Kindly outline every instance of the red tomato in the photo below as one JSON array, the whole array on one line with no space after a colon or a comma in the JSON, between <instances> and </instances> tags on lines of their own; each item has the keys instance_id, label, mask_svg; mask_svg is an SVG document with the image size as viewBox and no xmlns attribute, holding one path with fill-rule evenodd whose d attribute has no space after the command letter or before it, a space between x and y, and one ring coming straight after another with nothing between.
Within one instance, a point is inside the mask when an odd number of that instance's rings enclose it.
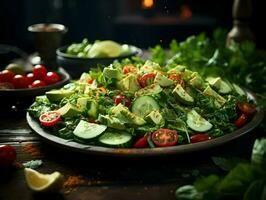
<instances>
[{"instance_id":1,"label":"red tomato","mask_svg":"<svg viewBox=\"0 0 266 200\"><path fill-rule=\"evenodd\" d=\"M185 87L185 83L180 74L172 73L170 74L169 74L168 78L179 83L183 88Z\"/></svg>"},{"instance_id":2,"label":"red tomato","mask_svg":"<svg viewBox=\"0 0 266 200\"><path fill-rule=\"evenodd\" d=\"M128 65L123 67L123 72L124 74L133 73L137 71L137 69L132 65Z\"/></svg>"},{"instance_id":3,"label":"red tomato","mask_svg":"<svg viewBox=\"0 0 266 200\"><path fill-rule=\"evenodd\" d=\"M248 119L247 115L243 114L241 114L239 118L234 122L235 126L239 128L246 124L248 120Z\"/></svg>"},{"instance_id":4,"label":"red tomato","mask_svg":"<svg viewBox=\"0 0 266 200\"><path fill-rule=\"evenodd\" d=\"M142 76L138 78L138 81L140 85L142 88L147 86L153 83L154 79L156 75L155 73L149 73L145 74Z\"/></svg>"},{"instance_id":5,"label":"red tomato","mask_svg":"<svg viewBox=\"0 0 266 200\"><path fill-rule=\"evenodd\" d=\"M177 131L173 130L160 128L152 133L152 140L156 146L161 147L173 146L177 144L178 140L178 136Z\"/></svg>"},{"instance_id":6,"label":"red tomato","mask_svg":"<svg viewBox=\"0 0 266 200\"><path fill-rule=\"evenodd\" d=\"M255 106L250 104L246 102L240 102L238 103L237 104L237 108L240 112L249 116L254 114L256 112L256 108Z\"/></svg>"},{"instance_id":7,"label":"red tomato","mask_svg":"<svg viewBox=\"0 0 266 200\"><path fill-rule=\"evenodd\" d=\"M12 82L12 80L15 75L16 74L8 70L4 70L0 72L0 82Z\"/></svg>"},{"instance_id":8,"label":"red tomato","mask_svg":"<svg viewBox=\"0 0 266 200\"><path fill-rule=\"evenodd\" d=\"M45 77L47 73L47 70L45 66L43 65L35 65L33 68L32 72L33 72L35 78L41 80L43 80Z\"/></svg>"},{"instance_id":9,"label":"red tomato","mask_svg":"<svg viewBox=\"0 0 266 200\"><path fill-rule=\"evenodd\" d=\"M8 167L12 165L16 159L16 151L14 147L10 145L0 145L0 167L4 167L4 168Z\"/></svg>"},{"instance_id":10,"label":"red tomato","mask_svg":"<svg viewBox=\"0 0 266 200\"><path fill-rule=\"evenodd\" d=\"M88 84L92 84L93 83L93 79L89 79L87 82Z\"/></svg>"},{"instance_id":11,"label":"red tomato","mask_svg":"<svg viewBox=\"0 0 266 200\"><path fill-rule=\"evenodd\" d=\"M114 101L115 104L118 105L120 103L128 107L131 105L131 100L130 99L123 95L119 94L120 95L115 96Z\"/></svg>"},{"instance_id":12,"label":"red tomato","mask_svg":"<svg viewBox=\"0 0 266 200\"><path fill-rule=\"evenodd\" d=\"M28 78L29 85L30 84L35 80L37 79L35 78L33 73L29 73L25 76Z\"/></svg>"},{"instance_id":13,"label":"red tomato","mask_svg":"<svg viewBox=\"0 0 266 200\"><path fill-rule=\"evenodd\" d=\"M56 111L49 111L49 112L42 114L39 118L40 123L44 126L52 126L56 124L60 121L61 117L60 113Z\"/></svg>"},{"instance_id":14,"label":"red tomato","mask_svg":"<svg viewBox=\"0 0 266 200\"><path fill-rule=\"evenodd\" d=\"M148 147L148 142L147 138L149 137L149 134L146 134L146 135L138 139L133 145L134 148L144 148Z\"/></svg>"},{"instance_id":15,"label":"red tomato","mask_svg":"<svg viewBox=\"0 0 266 200\"><path fill-rule=\"evenodd\" d=\"M205 141L211 139L209 136L210 135L204 134L194 134L196 135L192 135L190 138L191 143L195 143Z\"/></svg>"},{"instance_id":16,"label":"red tomato","mask_svg":"<svg viewBox=\"0 0 266 200\"><path fill-rule=\"evenodd\" d=\"M45 77L44 80L48 85L53 84L59 81L60 80L60 76L55 72L48 72Z\"/></svg>"},{"instance_id":17,"label":"red tomato","mask_svg":"<svg viewBox=\"0 0 266 200\"><path fill-rule=\"evenodd\" d=\"M29 87L32 88L42 87L46 86L46 83L44 81L40 80L36 80L34 81L33 81Z\"/></svg>"},{"instance_id":18,"label":"red tomato","mask_svg":"<svg viewBox=\"0 0 266 200\"><path fill-rule=\"evenodd\" d=\"M20 75L15 75L12 80L12 82L15 88L27 88L29 84L28 79L26 76Z\"/></svg>"}]
</instances>

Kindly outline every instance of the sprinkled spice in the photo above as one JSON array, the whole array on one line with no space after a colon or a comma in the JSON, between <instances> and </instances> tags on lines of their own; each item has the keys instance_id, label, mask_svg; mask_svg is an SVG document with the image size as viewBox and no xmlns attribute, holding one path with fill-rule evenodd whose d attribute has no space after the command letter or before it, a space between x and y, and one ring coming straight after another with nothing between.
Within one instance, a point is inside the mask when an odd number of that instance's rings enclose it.
<instances>
[{"instance_id":1,"label":"sprinkled spice","mask_svg":"<svg viewBox=\"0 0 266 200\"><path fill-rule=\"evenodd\" d=\"M84 184L85 182L85 180L81 177L83 176L69 176L65 181L63 185L65 187L72 187Z\"/></svg>"},{"instance_id":2,"label":"sprinkled spice","mask_svg":"<svg viewBox=\"0 0 266 200\"><path fill-rule=\"evenodd\" d=\"M22 146L22 151L28 153L32 156L37 157L41 157L41 155L40 150L38 146L34 144L26 144Z\"/></svg>"}]
</instances>

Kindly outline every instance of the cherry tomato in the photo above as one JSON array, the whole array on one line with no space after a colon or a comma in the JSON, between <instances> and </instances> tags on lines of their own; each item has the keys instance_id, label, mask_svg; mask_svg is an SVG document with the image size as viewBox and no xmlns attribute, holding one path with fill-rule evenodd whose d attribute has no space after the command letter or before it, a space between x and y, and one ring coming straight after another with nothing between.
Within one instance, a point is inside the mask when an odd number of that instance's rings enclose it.
<instances>
[{"instance_id":1,"label":"cherry tomato","mask_svg":"<svg viewBox=\"0 0 266 200\"><path fill-rule=\"evenodd\" d=\"M33 68L32 72L33 72L35 78L41 80L43 80L45 77L47 73L47 70L45 66L43 65L35 65Z\"/></svg>"},{"instance_id":2,"label":"cherry tomato","mask_svg":"<svg viewBox=\"0 0 266 200\"><path fill-rule=\"evenodd\" d=\"M32 82L29 86L31 88L43 87L47 85L46 84L44 81L40 80L36 80Z\"/></svg>"},{"instance_id":3,"label":"cherry tomato","mask_svg":"<svg viewBox=\"0 0 266 200\"><path fill-rule=\"evenodd\" d=\"M35 78L33 73L29 73L25 76L28 78L28 83L30 84L35 80L37 79Z\"/></svg>"},{"instance_id":4,"label":"cherry tomato","mask_svg":"<svg viewBox=\"0 0 266 200\"><path fill-rule=\"evenodd\" d=\"M12 82L15 88L27 88L29 84L28 79L26 76L20 75L15 75L12 80Z\"/></svg>"},{"instance_id":5,"label":"cherry tomato","mask_svg":"<svg viewBox=\"0 0 266 200\"><path fill-rule=\"evenodd\" d=\"M146 134L146 135L138 139L133 145L134 148L144 148L148 147L148 142L147 138L149 137L149 134Z\"/></svg>"},{"instance_id":6,"label":"cherry tomato","mask_svg":"<svg viewBox=\"0 0 266 200\"><path fill-rule=\"evenodd\" d=\"M156 75L155 73L147 73L142 76L138 78L138 81L140 85L142 88L147 86L153 83L154 79Z\"/></svg>"},{"instance_id":7,"label":"cherry tomato","mask_svg":"<svg viewBox=\"0 0 266 200\"><path fill-rule=\"evenodd\" d=\"M8 167L12 165L16 159L16 151L14 147L10 145L0 145L0 167L4 167L4 168Z\"/></svg>"},{"instance_id":8,"label":"cherry tomato","mask_svg":"<svg viewBox=\"0 0 266 200\"><path fill-rule=\"evenodd\" d=\"M194 134L196 135L192 135L190 138L191 143L195 143L205 141L211 139L209 136L210 135L204 134Z\"/></svg>"},{"instance_id":9,"label":"cherry tomato","mask_svg":"<svg viewBox=\"0 0 266 200\"><path fill-rule=\"evenodd\" d=\"M177 144L178 140L178 136L177 131L173 130L160 128L152 133L152 140L156 146L161 147L173 146Z\"/></svg>"},{"instance_id":10,"label":"cherry tomato","mask_svg":"<svg viewBox=\"0 0 266 200\"><path fill-rule=\"evenodd\" d=\"M45 77L44 80L48 85L53 84L59 81L60 80L60 76L55 72L48 72Z\"/></svg>"},{"instance_id":11,"label":"cherry tomato","mask_svg":"<svg viewBox=\"0 0 266 200\"><path fill-rule=\"evenodd\" d=\"M179 83L183 88L185 87L185 83L180 74L172 73L170 74L169 74L168 78L174 81Z\"/></svg>"},{"instance_id":12,"label":"cherry tomato","mask_svg":"<svg viewBox=\"0 0 266 200\"><path fill-rule=\"evenodd\" d=\"M4 70L0 72L0 82L12 82L12 80L15 75L16 74L8 70Z\"/></svg>"},{"instance_id":13,"label":"cherry tomato","mask_svg":"<svg viewBox=\"0 0 266 200\"><path fill-rule=\"evenodd\" d=\"M123 95L119 94L120 95L115 96L114 101L115 104L118 105L120 103L128 107L131 105L131 100L130 99Z\"/></svg>"},{"instance_id":14,"label":"cherry tomato","mask_svg":"<svg viewBox=\"0 0 266 200\"><path fill-rule=\"evenodd\" d=\"M248 119L247 115L243 114L241 114L239 118L234 122L235 126L239 128L246 124L248 120Z\"/></svg>"},{"instance_id":15,"label":"cherry tomato","mask_svg":"<svg viewBox=\"0 0 266 200\"><path fill-rule=\"evenodd\" d=\"M50 111L48 112L47 112L41 115L39 118L40 123L44 126L50 127L48 126L53 126L59 122L61 118L61 116L59 112L55 111Z\"/></svg>"},{"instance_id":16,"label":"cherry tomato","mask_svg":"<svg viewBox=\"0 0 266 200\"><path fill-rule=\"evenodd\" d=\"M133 73L137 71L137 69L132 65L127 65L123 67L123 72L124 74Z\"/></svg>"},{"instance_id":17,"label":"cherry tomato","mask_svg":"<svg viewBox=\"0 0 266 200\"><path fill-rule=\"evenodd\" d=\"M92 84L93 83L93 79L89 79L87 82L88 84Z\"/></svg>"},{"instance_id":18,"label":"cherry tomato","mask_svg":"<svg viewBox=\"0 0 266 200\"><path fill-rule=\"evenodd\" d=\"M255 106L250 104L246 102L241 102L237 103L237 109L242 113L247 115L248 116L252 115L256 112L256 108Z\"/></svg>"}]
</instances>

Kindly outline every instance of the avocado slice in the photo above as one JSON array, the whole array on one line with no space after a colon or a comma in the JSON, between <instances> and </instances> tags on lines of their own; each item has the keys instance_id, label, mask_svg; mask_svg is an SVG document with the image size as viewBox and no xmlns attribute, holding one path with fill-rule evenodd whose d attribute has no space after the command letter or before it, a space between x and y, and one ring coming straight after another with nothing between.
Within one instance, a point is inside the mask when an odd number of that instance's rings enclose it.
<instances>
[{"instance_id":1,"label":"avocado slice","mask_svg":"<svg viewBox=\"0 0 266 200\"><path fill-rule=\"evenodd\" d=\"M108 115L102 115L100 114L98 118L98 122L99 121L103 124L104 124L108 127L109 127L121 130L125 130L126 128L125 123L118 119L118 118Z\"/></svg>"},{"instance_id":2,"label":"avocado slice","mask_svg":"<svg viewBox=\"0 0 266 200\"><path fill-rule=\"evenodd\" d=\"M172 92L172 93L181 103L190 105L194 103L194 98L187 93L183 87L179 84L177 84L173 91Z\"/></svg>"},{"instance_id":3,"label":"avocado slice","mask_svg":"<svg viewBox=\"0 0 266 200\"><path fill-rule=\"evenodd\" d=\"M145 119L146 121L154 123L156 125L164 125L165 123L165 121L161 114L158 110L155 110L153 111L145 117Z\"/></svg>"},{"instance_id":4,"label":"avocado slice","mask_svg":"<svg viewBox=\"0 0 266 200\"><path fill-rule=\"evenodd\" d=\"M152 84L144 88L142 88L135 93L135 95L136 97L145 95L146 96L158 94L162 91L162 89L159 84Z\"/></svg>"},{"instance_id":5,"label":"avocado slice","mask_svg":"<svg viewBox=\"0 0 266 200\"><path fill-rule=\"evenodd\" d=\"M118 88L123 91L128 91L133 93L139 90L140 88L140 86L137 80L137 75L135 74L130 73L130 74L121 80L117 83Z\"/></svg>"},{"instance_id":6,"label":"avocado slice","mask_svg":"<svg viewBox=\"0 0 266 200\"><path fill-rule=\"evenodd\" d=\"M60 89L56 90L47 91L46 93L45 93L47 97L50 100L48 101L54 102L58 102L62 100L63 98L71 96L73 93L74 95L74 91L70 90Z\"/></svg>"},{"instance_id":7,"label":"avocado slice","mask_svg":"<svg viewBox=\"0 0 266 200\"><path fill-rule=\"evenodd\" d=\"M209 86L207 86L203 92L203 95L211 96L215 98L220 105L221 106L217 106L219 107L224 105L226 101L223 97L216 92Z\"/></svg>"},{"instance_id":8,"label":"avocado slice","mask_svg":"<svg viewBox=\"0 0 266 200\"><path fill-rule=\"evenodd\" d=\"M244 90L239 86L236 84L234 83L232 84L235 91L241 96L245 96L246 94Z\"/></svg>"},{"instance_id":9,"label":"avocado slice","mask_svg":"<svg viewBox=\"0 0 266 200\"><path fill-rule=\"evenodd\" d=\"M194 87L200 90L204 90L205 87L206 89L206 85L204 81L198 73L194 73L196 74L192 74L192 77L194 77L190 79L188 83Z\"/></svg>"},{"instance_id":10,"label":"avocado slice","mask_svg":"<svg viewBox=\"0 0 266 200\"><path fill-rule=\"evenodd\" d=\"M87 83L89 82L87 81L92 79L89 73L83 72L80 77L79 82L82 83Z\"/></svg>"},{"instance_id":11,"label":"avocado slice","mask_svg":"<svg viewBox=\"0 0 266 200\"><path fill-rule=\"evenodd\" d=\"M228 84L224 81L220 78L222 77L207 77L206 80L209 84L215 88L219 93L226 94L231 92L232 90L232 89L229 84Z\"/></svg>"},{"instance_id":12,"label":"avocado slice","mask_svg":"<svg viewBox=\"0 0 266 200\"><path fill-rule=\"evenodd\" d=\"M80 110L76 107L70 103L65 104L64 106L57 110L63 118L64 117L73 117L79 115L81 112L81 110Z\"/></svg>"},{"instance_id":13,"label":"avocado slice","mask_svg":"<svg viewBox=\"0 0 266 200\"><path fill-rule=\"evenodd\" d=\"M145 64L141 66L139 72L140 70L140 73L144 74L146 73L153 72L157 70L161 70L161 68L159 64L151 61L152 60L148 60L144 63Z\"/></svg>"},{"instance_id":14,"label":"avocado slice","mask_svg":"<svg viewBox=\"0 0 266 200\"><path fill-rule=\"evenodd\" d=\"M103 70L103 76L107 78L121 79L121 75L119 71L117 69L113 69L109 67L105 67Z\"/></svg>"},{"instance_id":15,"label":"avocado slice","mask_svg":"<svg viewBox=\"0 0 266 200\"><path fill-rule=\"evenodd\" d=\"M157 73L154 80L154 83L156 83L163 87L167 87L173 85L174 81L170 79L167 78L167 77L160 73Z\"/></svg>"}]
</instances>

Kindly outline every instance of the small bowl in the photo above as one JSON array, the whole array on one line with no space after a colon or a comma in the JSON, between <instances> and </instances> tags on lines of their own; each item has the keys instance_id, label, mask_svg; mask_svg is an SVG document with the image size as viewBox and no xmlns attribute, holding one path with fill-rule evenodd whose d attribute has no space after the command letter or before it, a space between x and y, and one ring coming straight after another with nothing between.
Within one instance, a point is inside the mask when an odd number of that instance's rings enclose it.
<instances>
[{"instance_id":1,"label":"small bowl","mask_svg":"<svg viewBox=\"0 0 266 200\"><path fill-rule=\"evenodd\" d=\"M129 58L136 55L140 55L142 54L142 50L134 46L130 45L129 46L130 50L131 48L131 52L127 55L125 55L117 57L95 58L84 58L66 54L66 49L67 51L68 46L65 46L58 48L56 52L57 56L57 62L59 66L64 68L70 75L73 79L76 79L80 77L80 75L84 72L89 72L89 71L92 67L96 67L98 64L103 65L108 65L112 63L113 61L117 60L121 60L127 58Z\"/></svg>"},{"instance_id":2,"label":"small bowl","mask_svg":"<svg viewBox=\"0 0 266 200\"><path fill-rule=\"evenodd\" d=\"M34 88L13 89L0 89L0 108L5 110L9 110L12 106L16 106L19 105L19 106L24 108L30 105L31 105L35 98L37 96L45 94L45 92L50 90L53 89L60 88L64 85L68 83L70 80L70 76L63 68L59 68L57 72L61 78L62 79L58 82L44 87Z\"/></svg>"}]
</instances>

